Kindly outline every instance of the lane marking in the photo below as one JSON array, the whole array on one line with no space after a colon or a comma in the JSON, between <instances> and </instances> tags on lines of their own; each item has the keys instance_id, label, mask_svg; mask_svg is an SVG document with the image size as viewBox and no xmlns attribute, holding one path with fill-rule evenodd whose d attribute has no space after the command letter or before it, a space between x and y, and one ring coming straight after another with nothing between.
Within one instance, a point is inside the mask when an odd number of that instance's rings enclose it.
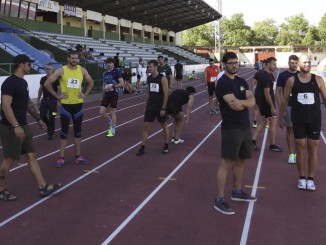
<instances>
[{"instance_id":1,"label":"lane marking","mask_svg":"<svg viewBox=\"0 0 326 245\"><path fill-rule=\"evenodd\" d=\"M257 186L257 189L266 189L266 187L261 186ZM249 185L245 185L246 188L253 188L253 186Z\"/></svg>"},{"instance_id":2,"label":"lane marking","mask_svg":"<svg viewBox=\"0 0 326 245\"><path fill-rule=\"evenodd\" d=\"M46 201L54 195L63 191L69 187L82 180L94 172L112 162L116 159L125 154L129 151L136 147L137 147L141 144L141 140L125 150L116 155L110 159L104 162L98 166L94 168L93 169L68 183L63 185L63 187L49 196L43 198L13 215L0 223L0 228L15 219L26 213L41 204ZM207 105L208 101L192 111L191 113L193 113L198 110ZM149 136L148 139L152 138L153 137L159 133L162 132L162 128ZM132 120L131 121L135 120L139 118L143 118L143 115L139 117ZM168 125L170 126L173 124L171 123ZM89 138L92 138L96 136L93 136ZM59 150L55 151L59 153ZM104 130L102 133L105 132ZM23 165L26 166L26 164Z\"/></svg>"},{"instance_id":3,"label":"lane marking","mask_svg":"<svg viewBox=\"0 0 326 245\"><path fill-rule=\"evenodd\" d=\"M82 171L88 173L86 172L90 172L98 174L100 173L100 171L96 171L88 170L87 171L86 169Z\"/></svg>"},{"instance_id":4,"label":"lane marking","mask_svg":"<svg viewBox=\"0 0 326 245\"><path fill-rule=\"evenodd\" d=\"M158 179L163 180L167 179L168 178L162 177L158 177ZM171 178L167 180L176 181L176 178Z\"/></svg>"},{"instance_id":5,"label":"lane marking","mask_svg":"<svg viewBox=\"0 0 326 245\"><path fill-rule=\"evenodd\" d=\"M176 174L179 170L188 160L205 142L215 131L221 123L220 121L219 124L215 126L207 136L191 151L188 155L166 178L161 184L157 186L147 198L129 215L116 229L102 244L102 245L106 245L110 243L120 232L123 228L127 226L130 221L135 217L148 202L162 189L169 180L171 178Z\"/></svg>"}]
</instances>

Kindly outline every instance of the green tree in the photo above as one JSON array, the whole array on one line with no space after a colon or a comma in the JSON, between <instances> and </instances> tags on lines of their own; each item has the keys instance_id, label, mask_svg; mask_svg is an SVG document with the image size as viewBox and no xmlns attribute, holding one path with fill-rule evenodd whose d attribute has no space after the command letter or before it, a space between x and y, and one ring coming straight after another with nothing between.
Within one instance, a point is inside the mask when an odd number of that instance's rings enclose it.
<instances>
[{"instance_id":1,"label":"green tree","mask_svg":"<svg viewBox=\"0 0 326 245\"><path fill-rule=\"evenodd\" d=\"M201 25L187 30L182 33L182 45L189 46L214 46L215 44L215 31L214 26L211 22L207 24Z\"/></svg>"},{"instance_id":2,"label":"green tree","mask_svg":"<svg viewBox=\"0 0 326 245\"><path fill-rule=\"evenodd\" d=\"M308 30L305 36L302 41L302 44L305 45L318 45L320 41L320 39L318 35L318 31L316 27L314 26L310 26L308 29Z\"/></svg>"},{"instance_id":3,"label":"green tree","mask_svg":"<svg viewBox=\"0 0 326 245\"><path fill-rule=\"evenodd\" d=\"M320 40L319 44L322 45L326 45L326 12L323 17L322 17L318 27L318 35L320 39Z\"/></svg>"},{"instance_id":4,"label":"green tree","mask_svg":"<svg viewBox=\"0 0 326 245\"><path fill-rule=\"evenodd\" d=\"M286 18L287 23L281 24L280 27L279 33L276 38L276 43L279 45L301 45L302 41L308 30L309 24L309 22L305 19L303 14L301 12L301 14L293 16Z\"/></svg>"},{"instance_id":5,"label":"green tree","mask_svg":"<svg viewBox=\"0 0 326 245\"><path fill-rule=\"evenodd\" d=\"M278 28L275 21L271 19L268 19L261 22L256 22L253 27L252 29L253 33L253 36L252 45L259 46L270 46L275 45L275 40L278 33Z\"/></svg>"},{"instance_id":6,"label":"green tree","mask_svg":"<svg viewBox=\"0 0 326 245\"><path fill-rule=\"evenodd\" d=\"M251 41L253 36L253 32L251 31L250 27L246 25L243 19L243 14L235 14L231 16L230 20L223 18L221 21L221 31L222 33L221 38L221 42L223 46L235 46L233 47L242 46L247 46L251 45Z\"/></svg>"}]
</instances>

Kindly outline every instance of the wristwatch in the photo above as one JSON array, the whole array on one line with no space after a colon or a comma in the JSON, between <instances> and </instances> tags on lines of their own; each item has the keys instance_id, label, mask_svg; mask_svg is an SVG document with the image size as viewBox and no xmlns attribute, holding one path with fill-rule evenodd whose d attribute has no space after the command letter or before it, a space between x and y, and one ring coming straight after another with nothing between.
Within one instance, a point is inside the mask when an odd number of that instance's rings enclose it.
<instances>
[{"instance_id":1,"label":"wristwatch","mask_svg":"<svg viewBox=\"0 0 326 245\"><path fill-rule=\"evenodd\" d=\"M12 125L14 127L12 128L16 128L20 126L20 124L18 123L16 123Z\"/></svg>"}]
</instances>

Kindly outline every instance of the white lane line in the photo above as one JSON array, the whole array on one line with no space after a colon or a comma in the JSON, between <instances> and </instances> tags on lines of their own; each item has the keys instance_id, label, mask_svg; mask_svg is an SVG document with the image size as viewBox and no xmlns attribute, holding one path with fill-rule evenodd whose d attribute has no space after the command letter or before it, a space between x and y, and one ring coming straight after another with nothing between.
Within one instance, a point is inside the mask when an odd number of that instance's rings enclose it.
<instances>
[{"instance_id":1,"label":"white lane line","mask_svg":"<svg viewBox=\"0 0 326 245\"><path fill-rule=\"evenodd\" d=\"M256 171L255 176L253 187L252 189L251 196L256 196L258 185L261 169L263 161L263 157L265 149L267 138L268 133L268 129L265 129L264 135L261 148ZM240 245L246 245L252 217L253 211L254 206L255 202L249 202L249 205L247 211L244 225L241 238Z\"/></svg>"},{"instance_id":2,"label":"white lane line","mask_svg":"<svg viewBox=\"0 0 326 245\"><path fill-rule=\"evenodd\" d=\"M147 196L147 198L129 215L119 226L102 244L102 245L106 245L114 239L120 232L123 228L127 226L127 225L140 211L165 185L178 171L187 161L201 146L212 134L219 126L221 123L220 121L219 124L215 126L207 136L190 152L187 156L166 178L161 184L157 186L151 194Z\"/></svg>"},{"instance_id":3,"label":"white lane line","mask_svg":"<svg viewBox=\"0 0 326 245\"><path fill-rule=\"evenodd\" d=\"M321 131L321 134L320 134L323 140L324 144L326 144L326 139L324 134L325 133Z\"/></svg>"},{"instance_id":4,"label":"white lane line","mask_svg":"<svg viewBox=\"0 0 326 245\"><path fill-rule=\"evenodd\" d=\"M60 189L51 195L40 200L27 207L14 215L8 218L0 223L0 228L15 219L41 204L57 193L59 193L66 189L72 185L87 177L89 175L97 171L101 168L112 162L114 160L123 155L137 146L142 142L140 141L139 141L125 150L103 163L86 173L82 175L76 179L66 184ZM209 103L207 102L206 102L192 111L192 113L207 105ZM156 135L162 131L162 128L154 133L147 138L151 138ZM134 119L132 120L135 120L139 118L139 117ZM172 123L168 125L171 127ZM140 117L144 117L142 116L144 115L140 116Z\"/></svg>"}]
</instances>

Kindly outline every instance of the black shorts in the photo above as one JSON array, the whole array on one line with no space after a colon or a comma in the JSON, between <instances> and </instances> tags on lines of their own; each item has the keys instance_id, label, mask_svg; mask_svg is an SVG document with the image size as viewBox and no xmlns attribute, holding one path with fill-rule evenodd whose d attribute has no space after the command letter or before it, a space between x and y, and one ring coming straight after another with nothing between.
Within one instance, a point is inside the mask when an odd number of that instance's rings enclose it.
<instances>
[{"instance_id":1,"label":"black shorts","mask_svg":"<svg viewBox=\"0 0 326 245\"><path fill-rule=\"evenodd\" d=\"M144 116L144 122L154 122L156 118L158 121L158 122L162 123L166 122L166 116L167 115L161 116L160 115L161 108L146 108Z\"/></svg>"},{"instance_id":2,"label":"black shorts","mask_svg":"<svg viewBox=\"0 0 326 245\"><path fill-rule=\"evenodd\" d=\"M273 117L272 116L271 109L269 105L258 105L259 110L262 117L269 118Z\"/></svg>"},{"instance_id":3,"label":"black shorts","mask_svg":"<svg viewBox=\"0 0 326 245\"><path fill-rule=\"evenodd\" d=\"M140 80L141 79L141 75L137 75L137 80Z\"/></svg>"},{"instance_id":4,"label":"black shorts","mask_svg":"<svg viewBox=\"0 0 326 245\"><path fill-rule=\"evenodd\" d=\"M176 80L182 80L183 76L182 74L176 74Z\"/></svg>"},{"instance_id":5,"label":"black shorts","mask_svg":"<svg viewBox=\"0 0 326 245\"><path fill-rule=\"evenodd\" d=\"M223 159L232 160L243 159L247 159L251 158L252 154L252 150L251 145L252 141L251 136L251 130L250 128L248 129L221 129L221 154Z\"/></svg>"},{"instance_id":6,"label":"black shorts","mask_svg":"<svg viewBox=\"0 0 326 245\"><path fill-rule=\"evenodd\" d=\"M108 96L110 97L104 96L102 99L101 104L100 102L100 106L106 107L106 109L109 105L110 107L111 108L115 108L117 107L118 97L119 96Z\"/></svg>"},{"instance_id":7,"label":"black shorts","mask_svg":"<svg viewBox=\"0 0 326 245\"><path fill-rule=\"evenodd\" d=\"M178 115L180 111L181 113L182 111L182 105L178 105L168 104L167 107L167 114L174 115Z\"/></svg>"},{"instance_id":8,"label":"black shorts","mask_svg":"<svg viewBox=\"0 0 326 245\"><path fill-rule=\"evenodd\" d=\"M211 82L208 82L207 84L208 88L208 92L209 96L213 96L214 92L216 96L215 87L215 83Z\"/></svg>"},{"instance_id":9,"label":"black shorts","mask_svg":"<svg viewBox=\"0 0 326 245\"><path fill-rule=\"evenodd\" d=\"M321 121L314 123L305 123L307 124L301 123L293 123L293 128L294 138L297 139L303 139L308 138L314 140L318 140L320 139Z\"/></svg>"}]
</instances>

